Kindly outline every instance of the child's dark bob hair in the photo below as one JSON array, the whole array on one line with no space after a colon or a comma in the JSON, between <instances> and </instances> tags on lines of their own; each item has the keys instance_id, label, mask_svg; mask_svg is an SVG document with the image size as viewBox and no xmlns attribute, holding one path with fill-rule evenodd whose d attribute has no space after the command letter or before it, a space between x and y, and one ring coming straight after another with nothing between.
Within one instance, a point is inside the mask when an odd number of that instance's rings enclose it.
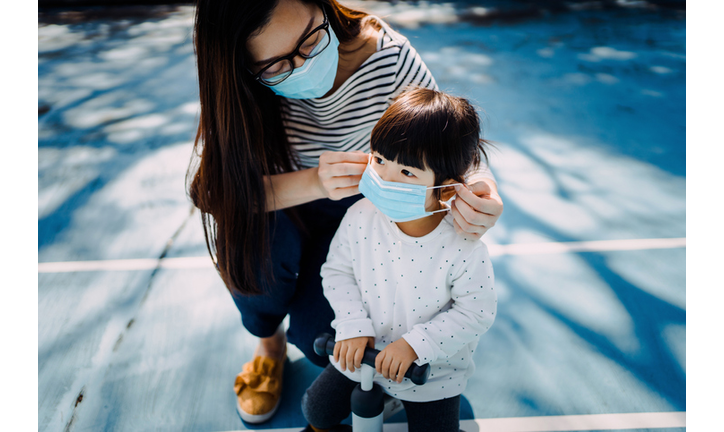
<instances>
[{"instance_id":1,"label":"child's dark bob hair","mask_svg":"<svg viewBox=\"0 0 724 432\"><path fill-rule=\"evenodd\" d=\"M488 158L486 151L487 141L480 138L480 121L475 109L466 99L449 95L442 92L424 88L415 88L406 91L397 96L373 129L371 136L371 150L379 153L386 159L404 165L424 170L429 169L435 173L435 186L439 186L446 180L450 179L464 184L466 172L478 168L483 158L487 166ZM441 189L435 189L436 195L439 199Z\"/></svg>"}]
</instances>

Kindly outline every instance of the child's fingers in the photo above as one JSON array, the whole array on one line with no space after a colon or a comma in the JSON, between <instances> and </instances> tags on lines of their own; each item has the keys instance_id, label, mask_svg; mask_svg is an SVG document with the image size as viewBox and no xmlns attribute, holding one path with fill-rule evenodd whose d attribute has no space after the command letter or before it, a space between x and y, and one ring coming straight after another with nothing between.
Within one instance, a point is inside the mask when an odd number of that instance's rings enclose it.
<instances>
[{"instance_id":1,"label":"child's fingers","mask_svg":"<svg viewBox=\"0 0 724 432\"><path fill-rule=\"evenodd\" d=\"M376 357L375 362L375 368L376 372L382 374L382 365L385 355L385 353L383 349Z\"/></svg>"},{"instance_id":2,"label":"child's fingers","mask_svg":"<svg viewBox=\"0 0 724 432\"><path fill-rule=\"evenodd\" d=\"M357 368L361 368L361 363L364 356L364 347L362 347L355 352L354 359L354 366Z\"/></svg>"},{"instance_id":3,"label":"child's fingers","mask_svg":"<svg viewBox=\"0 0 724 432\"><path fill-rule=\"evenodd\" d=\"M347 350L346 357L346 364L350 372L354 372L355 370L355 359L356 353L358 350L352 347L351 347Z\"/></svg>"},{"instance_id":4,"label":"child's fingers","mask_svg":"<svg viewBox=\"0 0 724 432\"><path fill-rule=\"evenodd\" d=\"M386 356L383 361L381 367L383 377L387 379L392 379L390 373L390 368L392 361L392 360L391 356Z\"/></svg>"},{"instance_id":5,"label":"child's fingers","mask_svg":"<svg viewBox=\"0 0 724 432\"><path fill-rule=\"evenodd\" d=\"M403 362L401 362L399 367L398 374L398 383L401 383L409 367L410 366Z\"/></svg>"},{"instance_id":6,"label":"child's fingers","mask_svg":"<svg viewBox=\"0 0 724 432\"><path fill-rule=\"evenodd\" d=\"M346 358L347 346L345 343L340 349L339 360L339 364L342 371L346 371Z\"/></svg>"},{"instance_id":7,"label":"child's fingers","mask_svg":"<svg viewBox=\"0 0 724 432\"><path fill-rule=\"evenodd\" d=\"M395 359L393 359L393 360L390 364L389 375L390 373L390 379L395 380L393 381L399 382L398 378L398 374L400 365L400 362Z\"/></svg>"},{"instance_id":8,"label":"child's fingers","mask_svg":"<svg viewBox=\"0 0 724 432\"><path fill-rule=\"evenodd\" d=\"M367 343L367 347L372 348L376 347L375 346L375 339L372 337L368 337Z\"/></svg>"},{"instance_id":9,"label":"child's fingers","mask_svg":"<svg viewBox=\"0 0 724 432\"><path fill-rule=\"evenodd\" d=\"M335 362L338 362L339 360L339 355L342 344L341 343L336 343L333 350L333 357Z\"/></svg>"}]
</instances>

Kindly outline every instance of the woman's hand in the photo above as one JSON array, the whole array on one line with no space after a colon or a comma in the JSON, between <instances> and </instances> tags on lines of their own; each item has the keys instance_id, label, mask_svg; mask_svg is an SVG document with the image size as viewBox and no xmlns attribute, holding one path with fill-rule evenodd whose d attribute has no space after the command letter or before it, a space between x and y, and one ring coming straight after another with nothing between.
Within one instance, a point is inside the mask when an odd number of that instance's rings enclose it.
<instances>
[{"instance_id":1,"label":"woman's hand","mask_svg":"<svg viewBox=\"0 0 724 432\"><path fill-rule=\"evenodd\" d=\"M323 195L332 200L339 200L359 193L358 185L368 162L368 155L360 151L350 152L335 152L329 151L324 153L319 157L318 178L318 185Z\"/></svg>"},{"instance_id":2,"label":"woman's hand","mask_svg":"<svg viewBox=\"0 0 724 432\"><path fill-rule=\"evenodd\" d=\"M334 362L338 362L343 372L348 368L350 372L354 372L356 368L361 368L361 365L364 354L364 349L367 347L374 347L374 337L357 337L336 342L333 353Z\"/></svg>"},{"instance_id":3,"label":"woman's hand","mask_svg":"<svg viewBox=\"0 0 724 432\"><path fill-rule=\"evenodd\" d=\"M479 238L495 225L503 210L502 200L498 194L495 182L490 179L481 179L471 184L467 187L455 186L457 196L453 201L451 211L454 218L454 227L458 234Z\"/></svg>"},{"instance_id":4,"label":"woman's hand","mask_svg":"<svg viewBox=\"0 0 724 432\"><path fill-rule=\"evenodd\" d=\"M394 380L401 384L405 374L412 363L418 356L404 338L400 338L383 349L376 357L375 366L377 372L383 375L385 378Z\"/></svg>"}]
</instances>

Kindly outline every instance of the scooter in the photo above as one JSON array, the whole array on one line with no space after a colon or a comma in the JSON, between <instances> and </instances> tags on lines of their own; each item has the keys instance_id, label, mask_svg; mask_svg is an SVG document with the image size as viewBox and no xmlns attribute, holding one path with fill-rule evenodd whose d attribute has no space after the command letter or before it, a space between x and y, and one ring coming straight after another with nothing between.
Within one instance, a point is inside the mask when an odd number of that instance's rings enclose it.
<instances>
[{"instance_id":1,"label":"scooter","mask_svg":"<svg viewBox=\"0 0 724 432\"><path fill-rule=\"evenodd\" d=\"M361 382L355 388L351 396L351 406L353 417L352 427L354 432L382 432L384 419L401 410L402 406L401 402L397 399L385 394L381 387L373 381L375 370L375 358L381 352L373 348L366 348L363 356L361 372ZM315 339L314 348L316 354L322 356L333 355L335 343L333 336L325 333L320 335ZM408 378L415 384L420 386L427 381L430 373L429 364L419 366L413 363L404 376Z\"/></svg>"}]
</instances>

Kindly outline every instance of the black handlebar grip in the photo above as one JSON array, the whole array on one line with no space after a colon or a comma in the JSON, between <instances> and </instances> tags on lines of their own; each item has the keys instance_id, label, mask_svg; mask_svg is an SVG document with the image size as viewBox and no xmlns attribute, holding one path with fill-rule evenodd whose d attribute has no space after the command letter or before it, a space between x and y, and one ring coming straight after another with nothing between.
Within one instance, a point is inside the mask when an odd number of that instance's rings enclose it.
<instances>
[{"instance_id":1,"label":"black handlebar grip","mask_svg":"<svg viewBox=\"0 0 724 432\"><path fill-rule=\"evenodd\" d=\"M333 355L334 346L335 344L334 337L327 333L320 333L316 338L314 342L314 350L316 354L320 356L324 356Z\"/></svg>"},{"instance_id":2,"label":"black handlebar grip","mask_svg":"<svg viewBox=\"0 0 724 432\"><path fill-rule=\"evenodd\" d=\"M421 366L413 363L408 369L405 375L408 378L416 385L424 385L429 377L430 371L429 363ZM314 344L314 350L316 354L321 356L328 355L333 355L335 342L333 336L324 332L316 338ZM365 350L362 362L374 368L375 366L375 358L381 351L368 347Z\"/></svg>"}]
</instances>

